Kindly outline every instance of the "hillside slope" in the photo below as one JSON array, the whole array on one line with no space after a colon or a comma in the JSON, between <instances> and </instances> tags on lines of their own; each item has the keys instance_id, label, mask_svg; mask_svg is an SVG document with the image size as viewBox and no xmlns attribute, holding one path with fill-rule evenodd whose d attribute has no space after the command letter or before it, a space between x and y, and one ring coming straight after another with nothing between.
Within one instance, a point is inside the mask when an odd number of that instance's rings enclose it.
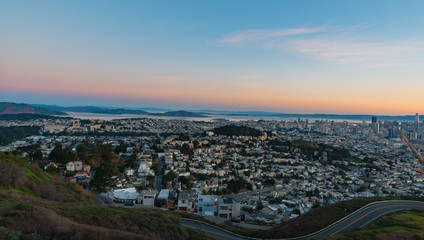
<instances>
[{"instance_id":1,"label":"hillside slope","mask_svg":"<svg viewBox=\"0 0 424 240\"><path fill-rule=\"evenodd\" d=\"M7 239L72 239L76 240L83 239L142 239L208 239L205 235L198 232L184 229L181 225L179 216L169 211L137 209L129 209L117 207L103 207L94 204L98 198L78 185L67 181L59 177L44 173L41 169L11 154L0 153L0 240Z\"/></svg>"}]
</instances>

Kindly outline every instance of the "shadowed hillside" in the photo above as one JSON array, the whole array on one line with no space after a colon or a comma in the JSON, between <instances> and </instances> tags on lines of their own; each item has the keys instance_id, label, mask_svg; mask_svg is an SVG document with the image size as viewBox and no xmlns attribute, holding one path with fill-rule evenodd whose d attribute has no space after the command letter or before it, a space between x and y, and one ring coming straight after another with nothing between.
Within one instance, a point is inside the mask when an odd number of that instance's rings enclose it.
<instances>
[{"instance_id":1,"label":"shadowed hillside","mask_svg":"<svg viewBox=\"0 0 424 240\"><path fill-rule=\"evenodd\" d=\"M185 229L180 225L180 217L168 211L149 209L129 209L117 207L106 207L95 205L97 197L77 184L69 182L57 176L44 173L41 169L11 154L0 153L0 240L7 239L93 239L142 239L208 239L205 235L195 231Z\"/></svg>"}]
</instances>

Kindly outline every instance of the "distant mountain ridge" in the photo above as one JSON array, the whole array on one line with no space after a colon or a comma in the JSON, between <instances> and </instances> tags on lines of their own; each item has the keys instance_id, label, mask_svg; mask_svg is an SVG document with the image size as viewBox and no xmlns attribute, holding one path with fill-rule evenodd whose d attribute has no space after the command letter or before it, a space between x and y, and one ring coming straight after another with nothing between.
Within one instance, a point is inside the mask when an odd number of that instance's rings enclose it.
<instances>
[{"instance_id":1,"label":"distant mountain ridge","mask_svg":"<svg viewBox=\"0 0 424 240\"><path fill-rule=\"evenodd\" d=\"M9 121L17 121L15 120L25 121L37 119L73 119L70 117L65 117L67 116L61 117L50 115L41 114L31 113L18 113L16 114L0 114L0 120Z\"/></svg>"},{"instance_id":2,"label":"distant mountain ridge","mask_svg":"<svg viewBox=\"0 0 424 240\"><path fill-rule=\"evenodd\" d=\"M180 110L178 111L170 111L159 115L166 116L183 117L207 117L201 114L197 113L196 113Z\"/></svg>"},{"instance_id":3,"label":"distant mountain ridge","mask_svg":"<svg viewBox=\"0 0 424 240\"><path fill-rule=\"evenodd\" d=\"M59 115L57 116L68 115L64 112L74 112L122 115L120 114L155 116L184 117L212 117L216 116L220 118L231 117L255 117L259 119L263 117L292 118L342 120L362 121L364 119L369 122L373 116L376 116L378 121L415 121L415 115L404 115L400 116L382 115L358 114L307 114L285 113L258 111L239 111L217 110L193 110L187 111L183 110L175 111L169 111L162 113L149 112L141 109L159 110L163 111L166 109L148 108L121 108L105 107L89 106L65 107L54 105L19 104L17 103L2 102L0 105L0 114L9 114L28 113L26 112L49 115Z\"/></svg>"},{"instance_id":4,"label":"distant mountain ridge","mask_svg":"<svg viewBox=\"0 0 424 240\"><path fill-rule=\"evenodd\" d=\"M28 114L32 113L33 114L54 115L62 116L67 115L67 114L59 110L51 109L43 107L37 106L21 103L1 102L0 103L0 114Z\"/></svg>"},{"instance_id":5,"label":"distant mountain ridge","mask_svg":"<svg viewBox=\"0 0 424 240\"><path fill-rule=\"evenodd\" d=\"M203 115L198 113L181 110L177 111L168 111L164 113L156 113L148 112L143 110L135 109L113 108L104 107L88 106L69 107L65 107L54 105L33 105L20 103L4 102L0 102L0 115L18 114L23 116L24 115L32 114L49 115L53 115L62 116L69 115L65 112L71 112L92 113L101 114L120 115L124 114L133 115L163 116L184 117L207 117ZM31 118L27 116L23 117Z\"/></svg>"},{"instance_id":6,"label":"distant mountain ridge","mask_svg":"<svg viewBox=\"0 0 424 240\"><path fill-rule=\"evenodd\" d=\"M119 115L124 114L139 115L158 116L162 116L185 117L207 117L198 113L190 112L182 110L176 111L170 111L163 113L153 113L142 110L133 109L115 108L98 107L92 106L69 107L62 107L54 105L41 105L46 108L57 110L65 112L81 112L86 113L109 114L114 114Z\"/></svg>"},{"instance_id":7,"label":"distant mountain ridge","mask_svg":"<svg viewBox=\"0 0 424 240\"><path fill-rule=\"evenodd\" d=\"M94 107L88 106L90 107L59 107L60 110L66 112L79 112L90 113L109 114L126 114L145 115L149 115L150 113L146 111L142 110L131 110L120 108L114 109L104 108Z\"/></svg>"}]
</instances>

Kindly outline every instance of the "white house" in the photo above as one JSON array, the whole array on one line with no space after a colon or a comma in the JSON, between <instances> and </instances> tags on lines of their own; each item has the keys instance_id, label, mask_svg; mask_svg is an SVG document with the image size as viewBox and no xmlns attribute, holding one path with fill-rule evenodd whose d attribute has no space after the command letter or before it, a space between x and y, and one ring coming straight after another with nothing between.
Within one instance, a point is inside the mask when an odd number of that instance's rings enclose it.
<instances>
[{"instance_id":1,"label":"white house","mask_svg":"<svg viewBox=\"0 0 424 240\"><path fill-rule=\"evenodd\" d=\"M140 195L140 200L142 200L142 204L146 206L154 206L156 196L158 192L157 190L143 190Z\"/></svg>"},{"instance_id":2,"label":"white house","mask_svg":"<svg viewBox=\"0 0 424 240\"><path fill-rule=\"evenodd\" d=\"M83 165L81 161L71 161L66 164L66 170L69 171L81 171L83 169Z\"/></svg>"}]
</instances>

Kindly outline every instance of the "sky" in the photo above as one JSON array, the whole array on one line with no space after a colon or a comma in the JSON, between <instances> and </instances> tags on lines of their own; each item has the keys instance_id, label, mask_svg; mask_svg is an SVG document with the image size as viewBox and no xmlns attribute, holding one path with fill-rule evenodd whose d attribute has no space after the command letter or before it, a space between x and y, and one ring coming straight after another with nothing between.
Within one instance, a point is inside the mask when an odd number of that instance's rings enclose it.
<instances>
[{"instance_id":1,"label":"sky","mask_svg":"<svg viewBox=\"0 0 424 240\"><path fill-rule=\"evenodd\" d=\"M268 111L290 113L383 114L395 115L424 113L424 25L424 1L349 1L301 1L249 1L245 0L197 1L8 1L0 1L0 101L68 106L149 107L172 109L201 110Z\"/></svg>"}]
</instances>

